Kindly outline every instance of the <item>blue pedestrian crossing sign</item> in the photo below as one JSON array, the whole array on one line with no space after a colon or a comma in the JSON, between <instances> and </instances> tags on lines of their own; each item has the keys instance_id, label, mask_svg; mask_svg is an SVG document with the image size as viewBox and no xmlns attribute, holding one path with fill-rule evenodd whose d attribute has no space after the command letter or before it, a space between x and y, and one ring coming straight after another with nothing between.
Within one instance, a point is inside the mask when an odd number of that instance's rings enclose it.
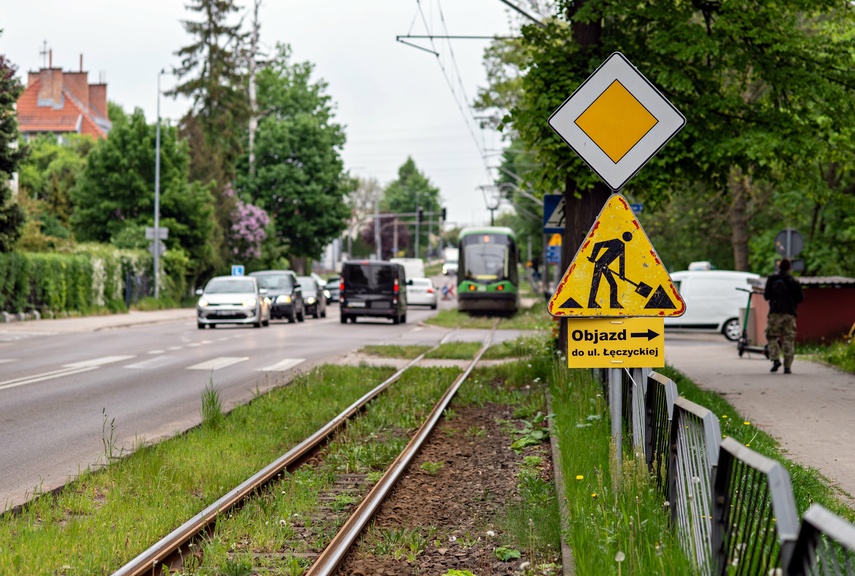
<instances>
[{"instance_id":1,"label":"blue pedestrian crossing sign","mask_svg":"<svg viewBox=\"0 0 855 576\"><path fill-rule=\"evenodd\" d=\"M245 270L244 266L242 265L232 265L231 268L231 275L234 276L244 276Z\"/></svg>"},{"instance_id":2,"label":"blue pedestrian crossing sign","mask_svg":"<svg viewBox=\"0 0 855 576\"><path fill-rule=\"evenodd\" d=\"M564 214L565 204L563 195L559 194L546 194L543 199L544 203L543 228L543 234L563 233L565 229L565 223Z\"/></svg>"}]
</instances>

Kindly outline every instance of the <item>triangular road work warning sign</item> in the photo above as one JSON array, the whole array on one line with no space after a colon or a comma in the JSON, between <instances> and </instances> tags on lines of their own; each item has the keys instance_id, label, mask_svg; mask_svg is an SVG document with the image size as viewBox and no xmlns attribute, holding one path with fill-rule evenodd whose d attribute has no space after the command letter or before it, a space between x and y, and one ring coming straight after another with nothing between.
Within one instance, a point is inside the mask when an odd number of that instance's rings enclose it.
<instances>
[{"instance_id":1,"label":"triangular road work warning sign","mask_svg":"<svg viewBox=\"0 0 855 576\"><path fill-rule=\"evenodd\" d=\"M555 317L665 317L681 316L685 311L685 304L674 286L668 273L634 215L626 198L619 194L613 194L605 205L564 275L548 304L548 312Z\"/></svg>"}]
</instances>

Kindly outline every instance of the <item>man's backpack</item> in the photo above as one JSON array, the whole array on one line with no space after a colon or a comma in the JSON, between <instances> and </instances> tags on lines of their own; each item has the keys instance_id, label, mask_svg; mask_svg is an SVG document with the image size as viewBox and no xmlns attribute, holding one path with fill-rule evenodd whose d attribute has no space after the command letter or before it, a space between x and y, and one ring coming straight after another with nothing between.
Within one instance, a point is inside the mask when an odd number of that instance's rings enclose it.
<instances>
[{"instance_id":1,"label":"man's backpack","mask_svg":"<svg viewBox=\"0 0 855 576\"><path fill-rule=\"evenodd\" d=\"M772 286L772 298L778 305L791 305L791 297L789 288L784 278L782 277L776 279Z\"/></svg>"}]
</instances>

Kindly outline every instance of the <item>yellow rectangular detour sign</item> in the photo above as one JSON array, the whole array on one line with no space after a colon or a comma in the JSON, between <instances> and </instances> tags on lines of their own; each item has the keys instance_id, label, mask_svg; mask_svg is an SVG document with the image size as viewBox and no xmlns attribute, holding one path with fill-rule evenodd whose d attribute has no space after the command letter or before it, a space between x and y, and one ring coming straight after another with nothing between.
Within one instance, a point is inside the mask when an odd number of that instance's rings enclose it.
<instances>
[{"instance_id":1,"label":"yellow rectangular detour sign","mask_svg":"<svg viewBox=\"0 0 855 576\"><path fill-rule=\"evenodd\" d=\"M624 317L622 318L572 318L567 320L568 342L568 368L653 368L664 367L664 320L660 318L638 317Z\"/></svg>"}]
</instances>

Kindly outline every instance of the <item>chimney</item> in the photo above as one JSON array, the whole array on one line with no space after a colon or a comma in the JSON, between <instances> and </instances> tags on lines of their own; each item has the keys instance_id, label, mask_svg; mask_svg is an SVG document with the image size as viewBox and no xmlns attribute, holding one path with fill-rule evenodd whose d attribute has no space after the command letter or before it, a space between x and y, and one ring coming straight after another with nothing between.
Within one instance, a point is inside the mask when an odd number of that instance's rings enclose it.
<instances>
[{"instance_id":1,"label":"chimney","mask_svg":"<svg viewBox=\"0 0 855 576\"><path fill-rule=\"evenodd\" d=\"M106 84L89 84L88 90L89 109L97 115L109 120L108 115Z\"/></svg>"},{"instance_id":2,"label":"chimney","mask_svg":"<svg viewBox=\"0 0 855 576\"><path fill-rule=\"evenodd\" d=\"M42 69L39 73L40 82L38 98L39 105L44 106L52 106L59 107L61 103L63 80L63 74L61 69L46 68L48 69Z\"/></svg>"}]
</instances>

